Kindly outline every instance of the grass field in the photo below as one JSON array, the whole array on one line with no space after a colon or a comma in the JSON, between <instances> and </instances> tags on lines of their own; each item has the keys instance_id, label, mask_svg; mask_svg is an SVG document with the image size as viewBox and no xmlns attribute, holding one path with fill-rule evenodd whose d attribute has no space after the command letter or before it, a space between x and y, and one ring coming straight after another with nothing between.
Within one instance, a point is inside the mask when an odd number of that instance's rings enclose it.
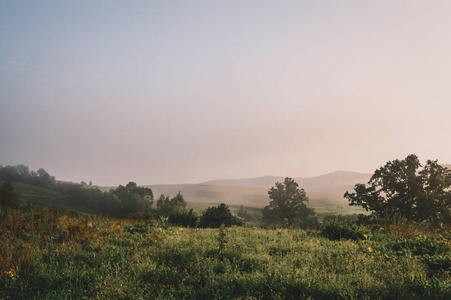
<instances>
[{"instance_id":1,"label":"grass field","mask_svg":"<svg viewBox=\"0 0 451 300\"><path fill-rule=\"evenodd\" d=\"M360 214L368 214L368 212L362 208L350 207L334 207L326 206L324 207L314 207L314 210L319 221L323 220L325 216L349 215ZM248 211L252 215L256 217L256 222L250 222L253 224L258 224L262 217L262 210L265 205L261 204L247 204L243 204L244 209ZM218 205L218 203L212 202L187 202L187 208L192 209L199 214L200 214L204 211L209 207ZM236 215L240 209L241 203L240 205L232 203L225 203L228 205L231 212Z\"/></svg>"},{"instance_id":2,"label":"grass field","mask_svg":"<svg viewBox=\"0 0 451 300\"><path fill-rule=\"evenodd\" d=\"M451 259L450 232L445 228L440 231L427 230L423 232L411 224L399 223L397 231L388 227L385 233L371 233L369 229L359 228L364 234L361 239L331 240L318 231L307 231L299 229L265 229L254 227L236 227L221 229L195 229L171 227L164 223L69 215L45 210L16 210L0 208L0 299L448 299L451 291ZM401 237L393 233L403 233Z\"/></svg>"}]
</instances>

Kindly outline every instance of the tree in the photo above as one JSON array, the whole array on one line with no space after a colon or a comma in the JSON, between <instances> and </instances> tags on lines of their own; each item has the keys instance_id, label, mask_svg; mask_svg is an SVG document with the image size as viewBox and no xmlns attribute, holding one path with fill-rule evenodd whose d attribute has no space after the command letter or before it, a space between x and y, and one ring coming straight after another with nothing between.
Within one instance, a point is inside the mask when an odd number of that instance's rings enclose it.
<instances>
[{"instance_id":1,"label":"tree","mask_svg":"<svg viewBox=\"0 0 451 300\"><path fill-rule=\"evenodd\" d=\"M171 198L170 202L169 203L175 211L178 211L186 208L186 204L187 204L184 198L180 192L180 190L175 197Z\"/></svg>"},{"instance_id":2,"label":"tree","mask_svg":"<svg viewBox=\"0 0 451 300\"><path fill-rule=\"evenodd\" d=\"M174 224L176 224L180 226L184 226L193 228L196 227L196 226L198 219L197 215L195 214L193 209L188 210L184 209L179 211L178 211L170 215L168 219L169 223Z\"/></svg>"},{"instance_id":3,"label":"tree","mask_svg":"<svg viewBox=\"0 0 451 300\"><path fill-rule=\"evenodd\" d=\"M173 213L173 209L170 205L170 201L169 196L163 194L162 193L156 203L158 215L167 217Z\"/></svg>"},{"instance_id":4,"label":"tree","mask_svg":"<svg viewBox=\"0 0 451 300\"><path fill-rule=\"evenodd\" d=\"M418 221L446 222L447 223L451 222L451 170L439 165L437 161L428 160L424 168L420 169L421 165L418 158L415 154L411 154L403 160L396 160L387 162L384 166L376 170L368 183L368 187L364 184L355 184L354 193L345 192L344 197L348 199L350 206L361 206L368 211L376 218L398 214L406 219Z\"/></svg>"},{"instance_id":5,"label":"tree","mask_svg":"<svg viewBox=\"0 0 451 300\"><path fill-rule=\"evenodd\" d=\"M2 186L0 189L0 203L1 205L10 206L15 206L17 205L18 197L12 184L10 181L6 181Z\"/></svg>"},{"instance_id":6,"label":"tree","mask_svg":"<svg viewBox=\"0 0 451 300\"><path fill-rule=\"evenodd\" d=\"M263 219L268 223L292 225L297 224L302 225L306 223L309 216L314 214L313 209L309 209L305 203L309 201L304 189L299 189L298 185L292 178L286 177L283 183L276 182L275 187L272 187L268 192L270 200L271 198L270 204L263 209Z\"/></svg>"},{"instance_id":7,"label":"tree","mask_svg":"<svg viewBox=\"0 0 451 300\"><path fill-rule=\"evenodd\" d=\"M242 225L242 222L236 217L232 215L228 206L222 203L217 207L209 207L200 218L199 227L206 228L208 227L213 228L219 228L223 223L225 227L226 226L238 225Z\"/></svg>"},{"instance_id":8,"label":"tree","mask_svg":"<svg viewBox=\"0 0 451 300\"><path fill-rule=\"evenodd\" d=\"M180 191L179 191L176 196L170 199L169 200L169 196L162 194L158 200L157 201L157 210L159 215L163 216L168 217L176 213L185 209L186 207L186 202Z\"/></svg>"},{"instance_id":9,"label":"tree","mask_svg":"<svg viewBox=\"0 0 451 300\"><path fill-rule=\"evenodd\" d=\"M149 211L153 203L153 193L150 188L138 187L135 182L129 182L125 187L120 185L115 189L109 191L114 194L119 198L121 202L122 214L135 213Z\"/></svg>"},{"instance_id":10,"label":"tree","mask_svg":"<svg viewBox=\"0 0 451 300\"><path fill-rule=\"evenodd\" d=\"M41 168L37 170L37 173L40 179L40 184L45 187L48 187L54 184L55 180L55 177L50 175L47 171L42 168Z\"/></svg>"}]
</instances>

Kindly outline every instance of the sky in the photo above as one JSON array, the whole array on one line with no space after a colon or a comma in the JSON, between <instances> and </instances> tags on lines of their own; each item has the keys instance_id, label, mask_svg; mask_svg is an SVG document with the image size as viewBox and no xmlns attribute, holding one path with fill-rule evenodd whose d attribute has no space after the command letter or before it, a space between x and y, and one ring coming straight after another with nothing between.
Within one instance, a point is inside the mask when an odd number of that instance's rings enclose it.
<instances>
[{"instance_id":1,"label":"sky","mask_svg":"<svg viewBox=\"0 0 451 300\"><path fill-rule=\"evenodd\" d=\"M310 177L341 170L371 173L388 161L416 153L423 163L428 159L438 159L439 163L451 163L451 122L451 1L241 1L40 1L0 0L0 166L26 164L33 170L43 168L58 180L93 182L98 185L119 185L133 181L139 184L197 183L220 178L244 178L268 175L295 177Z\"/></svg>"}]
</instances>

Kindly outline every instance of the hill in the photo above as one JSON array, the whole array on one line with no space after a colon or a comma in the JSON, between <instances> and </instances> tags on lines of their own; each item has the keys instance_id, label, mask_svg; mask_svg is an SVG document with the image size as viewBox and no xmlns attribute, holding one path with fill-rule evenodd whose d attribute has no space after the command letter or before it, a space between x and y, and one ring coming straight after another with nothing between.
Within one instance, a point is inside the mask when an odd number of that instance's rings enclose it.
<instances>
[{"instance_id":1,"label":"hill","mask_svg":"<svg viewBox=\"0 0 451 300\"><path fill-rule=\"evenodd\" d=\"M343 195L347 190L352 191L356 183L367 183L371 176L371 174L346 171L339 171L314 177L301 177L293 178L299 185L299 186L307 191L326 193L331 193ZM274 186L275 182L282 182L285 177L275 176L263 176L263 177L239 179L224 179L208 181L203 183L205 185L227 186L254 187L258 187L268 189L273 186Z\"/></svg>"},{"instance_id":2,"label":"hill","mask_svg":"<svg viewBox=\"0 0 451 300\"><path fill-rule=\"evenodd\" d=\"M18 195L18 199L20 203L29 203L34 205L38 207L46 207L52 209L60 209L67 212L72 211L76 211L82 214L99 214L99 212L85 207L80 205L76 205L70 198L63 194L49 189L28 184L17 182L12 182L13 186L15 190ZM0 186L3 185L4 181L0 181Z\"/></svg>"}]
</instances>

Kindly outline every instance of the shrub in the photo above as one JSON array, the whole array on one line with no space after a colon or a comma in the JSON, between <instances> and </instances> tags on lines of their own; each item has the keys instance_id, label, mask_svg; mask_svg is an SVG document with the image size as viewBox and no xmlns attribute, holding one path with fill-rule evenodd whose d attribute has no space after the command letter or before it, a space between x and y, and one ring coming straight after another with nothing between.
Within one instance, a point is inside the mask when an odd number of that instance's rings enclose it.
<instances>
[{"instance_id":1,"label":"shrub","mask_svg":"<svg viewBox=\"0 0 451 300\"><path fill-rule=\"evenodd\" d=\"M365 235L370 231L365 227L360 225L354 224L349 225L349 224L341 222L327 222L322 225L321 231L321 235L331 240L350 239L354 240L365 239Z\"/></svg>"},{"instance_id":2,"label":"shrub","mask_svg":"<svg viewBox=\"0 0 451 300\"><path fill-rule=\"evenodd\" d=\"M231 214L229 207L223 203L216 207L209 207L205 212L200 218L199 227L206 228L208 227L213 228L219 228L223 223L225 227L226 226L239 225L243 225L241 220Z\"/></svg>"},{"instance_id":3,"label":"shrub","mask_svg":"<svg viewBox=\"0 0 451 300\"><path fill-rule=\"evenodd\" d=\"M392 249L397 256L405 256L414 257L424 262L432 269L441 269L447 271L451 271L451 250L450 243L446 238L439 236L440 237L427 236L418 234L413 238L402 238L388 242L388 247Z\"/></svg>"},{"instance_id":4,"label":"shrub","mask_svg":"<svg viewBox=\"0 0 451 300\"><path fill-rule=\"evenodd\" d=\"M198 218L193 211L193 209L189 209L191 210L184 210L178 211L173 214L169 217L169 223L174 224L181 226L190 227L192 228L196 227L197 221L198 223Z\"/></svg>"}]
</instances>

